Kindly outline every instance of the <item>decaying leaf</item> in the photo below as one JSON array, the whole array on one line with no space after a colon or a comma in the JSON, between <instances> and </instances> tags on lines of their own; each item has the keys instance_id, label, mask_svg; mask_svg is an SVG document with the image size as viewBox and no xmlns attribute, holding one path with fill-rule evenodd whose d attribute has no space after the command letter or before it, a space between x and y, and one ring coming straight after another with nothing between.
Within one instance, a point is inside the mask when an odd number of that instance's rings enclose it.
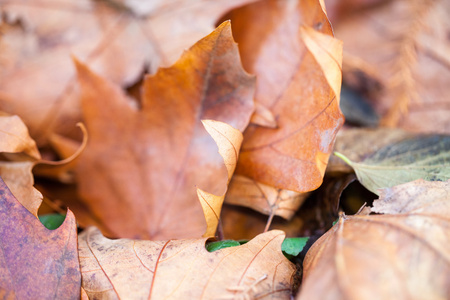
<instances>
[{"instance_id":1,"label":"decaying leaf","mask_svg":"<svg viewBox=\"0 0 450 300\"><path fill-rule=\"evenodd\" d=\"M330 25L319 1L294 1L262 1L236 10L230 15L236 38L239 45L244 67L257 76L256 101L273 115L276 122L276 128L259 123L250 125L244 134L244 140L236 173L265 184L277 188L300 192L313 190L320 185L332 147L336 133L344 122L338 106L338 91L340 84L340 64L342 52L342 43L333 38Z\"/></svg>"},{"instance_id":2,"label":"decaying leaf","mask_svg":"<svg viewBox=\"0 0 450 300\"><path fill-rule=\"evenodd\" d=\"M375 201L372 210L383 215L366 215L342 216L337 224L316 242L307 253L304 263L304 279L298 299L446 299L450 294L450 217L450 182L427 182L422 179L382 190L379 200Z\"/></svg>"},{"instance_id":3,"label":"decaying leaf","mask_svg":"<svg viewBox=\"0 0 450 300\"><path fill-rule=\"evenodd\" d=\"M81 279L80 268L78 260L75 217L69 209L66 219L60 228L52 231L45 228L38 219L16 200L4 182L0 178L0 246L2 250L0 258L0 298L5 299L79 299Z\"/></svg>"},{"instance_id":4,"label":"decaying leaf","mask_svg":"<svg viewBox=\"0 0 450 300\"><path fill-rule=\"evenodd\" d=\"M450 130L450 103L447 96L450 92L450 87L448 83L450 78L450 62L448 54L450 50L450 42L448 35L450 28L450 22L447 16L450 9L450 2L445 0L398 0L396 1L387 1L370 9L355 11L354 14L334 24L336 36L344 41L345 46L344 61L344 79L351 76L380 80L380 88L370 91L369 94L377 111L384 116L383 124L423 133L439 133L448 134ZM366 83L359 89L371 89ZM355 68L345 66L356 65Z\"/></svg>"},{"instance_id":5,"label":"decaying leaf","mask_svg":"<svg viewBox=\"0 0 450 300\"><path fill-rule=\"evenodd\" d=\"M359 162L355 162L351 161L342 154L335 153L350 165L354 169L359 181L369 190L378 195L378 189L383 188L390 187L419 179L444 181L450 179L450 136L431 135L433 136L419 136L394 143L386 146Z\"/></svg>"},{"instance_id":6,"label":"decaying leaf","mask_svg":"<svg viewBox=\"0 0 450 300\"><path fill-rule=\"evenodd\" d=\"M80 119L75 69L71 60L72 54L86 62L98 73L116 83L125 86L134 83L144 70L148 68L152 74L161 66L168 66L175 62L184 50L211 31L220 16L235 7L256 0L219 0L133 1L95 1L81 0L58 1L44 0L0 0L0 7L2 15L0 49L0 109L20 115L29 127L33 137L41 143L45 142L47 136L54 131L65 134L72 133L74 126ZM25 81L27 88L22 88Z\"/></svg>"},{"instance_id":7,"label":"decaying leaf","mask_svg":"<svg viewBox=\"0 0 450 300\"><path fill-rule=\"evenodd\" d=\"M99 230L92 227L79 235L80 262L82 273L82 285L89 297L99 297L111 299L126 298L131 299L290 299L294 266L284 256L280 250L285 235L280 231L272 231L259 235L244 245L208 252L205 247L206 238L193 240L140 241L127 239L111 240L103 237Z\"/></svg>"},{"instance_id":8,"label":"decaying leaf","mask_svg":"<svg viewBox=\"0 0 450 300\"><path fill-rule=\"evenodd\" d=\"M82 197L91 210L105 226L101 230L112 236L155 239L198 237L204 233L206 227L201 206L199 205L195 186L214 195L224 195L230 173L224 164L224 159L217 152L217 146L202 125L201 120L208 119L224 122L241 131L246 128L253 110L254 78L245 73L240 64L238 50L231 36L230 22L225 22L212 33L198 42L172 67L160 69L156 74L146 77L142 92L142 108L137 109L118 87L96 75L79 62L77 66L82 93L83 111L90 137L89 144L81 157L76 171ZM225 136L222 140L224 149L235 158L240 145L229 146L236 138Z\"/></svg>"}]
</instances>

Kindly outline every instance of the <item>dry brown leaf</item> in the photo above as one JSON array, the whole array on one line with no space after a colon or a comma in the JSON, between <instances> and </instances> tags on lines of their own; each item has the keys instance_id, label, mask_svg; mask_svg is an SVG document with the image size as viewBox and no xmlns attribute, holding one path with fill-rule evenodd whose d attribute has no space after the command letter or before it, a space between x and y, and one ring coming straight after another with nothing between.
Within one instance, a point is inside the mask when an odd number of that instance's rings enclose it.
<instances>
[{"instance_id":1,"label":"dry brown leaf","mask_svg":"<svg viewBox=\"0 0 450 300\"><path fill-rule=\"evenodd\" d=\"M284 239L284 233L280 231L272 231L259 235L244 245L219 250L210 253L205 248L206 238L193 240L142 241L126 239L112 240L103 237L99 230L91 227L79 236L80 263L82 271L82 286L90 297L140 299L290 299L294 266L284 256L281 251L281 244Z\"/></svg>"},{"instance_id":2,"label":"dry brown leaf","mask_svg":"<svg viewBox=\"0 0 450 300\"><path fill-rule=\"evenodd\" d=\"M196 237L204 234L206 226L201 206L198 202L195 186L214 195L224 195L230 173L224 164L224 159L217 152L217 146L202 125L201 119L211 119L224 122L241 131L247 126L253 109L254 78L245 73L240 65L237 47L232 38L230 26L228 22L218 27L213 33L201 40L185 53L173 67L160 69L156 74L145 79L142 96L142 108L137 109L118 87L94 74L85 65L77 64L82 92L83 111L90 137L90 141L77 167L77 178L80 185L80 193L91 210L104 225L102 230L111 236L158 239ZM235 144L232 152L229 147L229 142L234 140L230 137L225 137L223 147L235 157L240 146Z\"/></svg>"},{"instance_id":3,"label":"dry brown leaf","mask_svg":"<svg viewBox=\"0 0 450 300\"><path fill-rule=\"evenodd\" d=\"M297 299L446 299L450 294L450 220L450 182L429 182L419 180L383 190L379 200L375 201L372 210L384 214L364 216L360 215L350 216L342 216L337 224L316 242L307 253L304 263L304 279L301 291Z\"/></svg>"},{"instance_id":4,"label":"dry brown leaf","mask_svg":"<svg viewBox=\"0 0 450 300\"><path fill-rule=\"evenodd\" d=\"M344 62L358 60L360 65L366 65L365 69L371 69L373 74L367 75L381 81L382 90L371 94L377 111L384 116L384 124L418 132L429 133L450 133L450 103L447 96L450 92L450 61L448 55L450 51L450 41L447 34L450 29L450 22L448 16L450 9L450 2L445 0L430 1L426 0L400 0L389 1L372 9L358 12L339 23L335 24L336 36L344 41L345 45ZM344 73L344 77L353 75L349 72Z\"/></svg>"},{"instance_id":5,"label":"dry brown leaf","mask_svg":"<svg viewBox=\"0 0 450 300\"><path fill-rule=\"evenodd\" d=\"M0 9L3 14L0 62L0 109L21 115L29 127L33 137L43 144L49 134L55 131L66 134L71 133L76 122L80 121L80 112L75 72L70 55L74 55L86 62L97 72L118 84L125 86L132 84L147 68L153 74L159 66L169 66L178 59L184 49L189 47L212 30L219 17L234 7L256 0L197 0L153 1L99 1L77 0L62 1L42 0L0 0ZM23 82L27 82L27 88L23 88Z\"/></svg>"},{"instance_id":6,"label":"dry brown leaf","mask_svg":"<svg viewBox=\"0 0 450 300\"><path fill-rule=\"evenodd\" d=\"M258 182L278 188L301 192L313 190L320 185L334 140L334 136L344 122L338 106L339 101L337 97L340 84L340 65L342 44L331 36L331 28L319 1L293 1L262 1L236 10L230 15L236 39L238 41L244 67L249 71L257 75L256 101L273 115L276 122L276 129L251 124L244 134L244 141L236 172Z\"/></svg>"}]
</instances>

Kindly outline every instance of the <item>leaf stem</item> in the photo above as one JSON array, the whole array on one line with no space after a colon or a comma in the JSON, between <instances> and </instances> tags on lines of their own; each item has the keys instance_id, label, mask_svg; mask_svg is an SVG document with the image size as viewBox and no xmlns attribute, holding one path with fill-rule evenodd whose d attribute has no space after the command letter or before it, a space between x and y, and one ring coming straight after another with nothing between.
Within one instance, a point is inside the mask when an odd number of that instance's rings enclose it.
<instances>
[{"instance_id":1,"label":"leaf stem","mask_svg":"<svg viewBox=\"0 0 450 300\"><path fill-rule=\"evenodd\" d=\"M338 152L334 152L334 155L340 158L349 165L352 166L353 162L345 156L342 154Z\"/></svg>"}]
</instances>

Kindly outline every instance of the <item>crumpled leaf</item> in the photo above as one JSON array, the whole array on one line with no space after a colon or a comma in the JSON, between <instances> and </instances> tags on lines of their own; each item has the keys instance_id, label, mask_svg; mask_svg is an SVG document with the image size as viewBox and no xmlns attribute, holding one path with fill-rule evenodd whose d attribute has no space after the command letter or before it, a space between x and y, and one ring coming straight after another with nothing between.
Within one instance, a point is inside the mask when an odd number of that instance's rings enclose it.
<instances>
[{"instance_id":1,"label":"crumpled leaf","mask_svg":"<svg viewBox=\"0 0 450 300\"><path fill-rule=\"evenodd\" d=\"M80 268L78 260L75 217L69 209L66 219L60 228L53 231L45 228L38 219L16 200L4 182L0 178L0 244L2 251L0 258L0 298L7 299L79 299L81 279Z\"/></svg>"},{"instance_id":2,"label":"crumpled leaf","mask_svg":"<svg viewBox=\"0 0 450 300\"><path fill-rule=\"evenodd\" d=\"M82 273L82 285L89 297L101 297L111 299L127 297L131 299L234 299L238 298L279 299L290 299L292 279L295 270L293 264L288 261L281 252L281 246L285 234L280 231L272 231L259 235L244 245L208 252L205 247L206 238L193 240L140 241L127 239L111 240L103 237L99 230L92 227L79 235L80 262Z\"/></svg>"},{"instance_id":3,"label":"crumpled leaf","mask_svg":"<svg viewBox=\"0 0 450 300\"><path fill-rule=\"evenodd\" d=\"M313 190L320 185L336 134L343 122L339 107L340 67L342 44L332 37L331 27L319 1L298 1L261 1L233 11L230 15L236 39L239 45L244 68L257 76L257 87L255 96L257 103L257 109L251 124L246 130L236 173L255 181L279 189L301 192ZM262 211L266 204L262 200L257 210ZM269 122L255 121L256 116ZM277 121L274 127L273 120Z\"/></svg>"},{"instance_id":4,"label":"crumpled leaf","mask_svg":"<svg viewBox=\"0 0 450 300\"><path fill-rule=\"evenodd\" d=\"M178 59L182 51L213 30L218 18L232 8L255 0L205 0L151 1L100 1L78 0L61 1L41 0L0 0L2 14L2 31L0 63L0 109L20 115L29 127L33 137L40 143L45 143L47 136L55 131L65 134L72 133L74 125L80 120L80 112L75 70L71 60L72 54L86 62L98 73L116 83L125 86L134 83L144 70L148 68L152 74L161 66L169 66ZM28 88L22 88L25 81Z\"/></svg>"},{"instance_id":5,"label":"crumpled leaf","mask_svg":"<svg viewBox=\"0 0 450 300\"><path fill-rule=\"evenodd\" d=\"M390 187L418 179L422 179L436 181L436 180L443 181L450 179L450 136L430 135L432 136L419 136L394 143L386 146L376 152L372 155L359 162L352 162L342 154L338 153L335 154L341 158L349 164L354 169L358 179L366 188L376 194L378 194L378 189L383 188Z\"/></svg>"},{"instance_id":6,"label":"crumpled leaf","mask_svg":"<svg viewBox=\"0 0 450 300\"><path fill-rule=\"evenodd\" d=\"M82 95L83 111L90 137L90 142L81 157L76 171L81 195L91 210L105 226L101 229L111 236L143 238L156 240L202 236L206 228L201 206L198 202L195 186L214 195L224 195L230 172L226 167L214 141L203 127L201 120L208 119L224 122L242 132L247 125L253 109L254 78L245 73L240 65L237 47L232 38L230 24L226 22L187 51L173 67L160 69L156 74L146 77L142 92L142 108L137 109L118 87L94 74L84 65L77 63ZM239 145L230 148L230 136L224 145L234 157L238 153Z\"/></svg>"},{"instance_id":7,"label":"crumpled leaf","mask_svg":"<svg viewBox=\"0 0 450 300\"><path fill-rule=\"evenodd\" d=\"M437 133L448 134L450 130L450 103L447 96L450 92L449 80L450 76L450 60L448 54L450 50L450 41L447 36L450 26L448 15L450 8L450 2L445 0L423 1L398 0L396 1L387 1L370 9L355 11L354 14L334 24L336 36L344 41L345 46L344 59L344 80L348 77L367 78L371 80L361 80L362 85L350 83L358 90L367 90L378 113L385 117L381 122L385 125L423 133ZM372 88L369 83L374 80L381 83L378 87Z\"/></svg>"},{"instance_id":8,"label":"crumpled leaf","mask_svg":"<svg viewBox=\"0 0 450 300\"><path fill-rule=\"evenodd\" d=\"M337 224L316 242L309 250L304 261L304 271L302 287L297 299L368 299L446 299L450 293L450 223L450 182L427 182L423 179L386 189L380 193L380 199L375 201L372 210L384 215L368 215L342 216Z\"/></svg>"}]
</instances>

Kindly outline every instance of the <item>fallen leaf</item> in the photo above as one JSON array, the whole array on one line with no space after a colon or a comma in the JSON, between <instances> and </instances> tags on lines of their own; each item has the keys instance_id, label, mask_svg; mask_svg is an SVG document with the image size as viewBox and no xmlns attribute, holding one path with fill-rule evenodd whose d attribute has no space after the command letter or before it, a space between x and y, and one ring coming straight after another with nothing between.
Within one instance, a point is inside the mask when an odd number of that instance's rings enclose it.
<instances>
[{"instance_id":1,"label":"fallen leaf","mask_svg":"<svg viewBox=\"0 0 450 300\"><path fill-rule=\"evenodd\" d=\"M82 285L89 297L144 299L255 299L290 299L294 267L281 252L281 246L285 234L280 231L272 231L259 235L244 245L208 252L205 247L206 238L194 240L145 241L125 239L111 240L103 237L99 230L92 227L79 235L80 262L82 273ZM129 291L133 291L132 297Z\"/></svg>"},{"instance_id":2,"label":"fallen leaf","mask_svg":"<svg viewBox=\"0 0 450 300\"><path fill-rule=\"evenodd\" d=\"M432 299L446 299L450 293L450 251L448 246L450 242L450 182L427 182L423 180L417 181L385 189L380 193L380 199L375 201L372 210L385 214L364 216L342 216L337 224L316 242L309 250L304 261L304 279L298 299Z\"/></svg>"},{"instance_id":3,"label":"fallen leaf","mask_svg":"<svg viewBox=\"0 0 450 300\"><path fill-rule=\"evenodd\" d=\"M233 31L239 46L244 68L257 76L256 101L273 115L276 122L276 129L252 124L244 132L244 140L236 172L263 184L292 191L303 192L313 190L320 185L332 147L336 133L343 123L343 119L339 109L339 94L341 75L340 65L342 50L342 43L332 37L331 27L319 1L262 1L235 10L229 15L232 21Z\"/></svg>"},{"instance_id":4,"label":"fallen leaf","mask_svg":"<svg viewBox=\"0 0 450 300\"><path fill-rule=\"evenodd\" d=\"M217 152L217 146L202 125L201 120L208 119L224 122L242 132L247 125L253 109L254 78L245 73L240 65L237 47L232 38L230 24L226 22L187 51L173 67L160 69L156 74L146 77L142 92L142 106L139 110L117 87L93 73L84 65L77 63L82 95L83 111L90 138L86 151L82 155L76 171L81 195L88 206L103 224L102 230L111 236L141 238L157 240L202 236L206 227L201 207L198 202L195 186L214 195L224 195L230 173L224 164L224 159ZM223 145L234 157L238 154L239 144L230 149L229 142L235 139L225 136Z\"/></svg>"},{"instance_id":5,"label":"fallen leaf","mask_svg":"<svg viewBox=\"0 0 450 300\"><path fill-rule=\"evenodd\" d=\"M15 115L9 115L2 113L0 116L0 152L19 153L23 153L29 156L30 159L39 160L41 157L38 150L35 142L30 136L27 129L26 125L22 122L21 118Z\"/></svg>"},{"instance_id":6,"label":"fallen leaf","mask_svg":"<svg viewBox=\"0 0 450 300\"><path fill-rule=\"evenodd\" d=\"M66 219L60 228L52 231L45 228L38 219L16 200L4 182L0 178L0 244L2 251L0 262L0 298L5 299L79 299L81 279L80 269L77 252L76 227L75 217L69 209Z\"/></svg>"},{"instance_id":7,"label":"fallen leaf","mask_svg":"<svg viewBox=\"0 0 450 300\"><path fill-rule=\"evenodd\" d=\"M279 189L263 184L244 176L235 175L230 182L229 189L226 196L226 202L230 204L246 206L267 215L277 215L289 220L295 213L297 209L304 201L308 195L307 193L299 193L291 191Z\"/></svg>"},{"instance_id":8,"label":"fallen leaf","mask_svg":"<svg viewBox=\"0 0 450 300\"><path fill-rule=\"evenodd\" d=\"M42 202L42 194L38 190L34 188L34 178L32 173L32 169L35 164L33 161L24 161L20 162L16 161L0 161L0 177L1 177L17 200L24 206L37 218L38 216L38 210Z\"/></svg>"},{"instance_id":9,"label":"fallen leaf","mask_svg":"<svg viewBox=\"0 0 450 300\"><path fill-rule=\"evenodd\" d=\"M386 126L397 127L412 131L424 133L437 133L448 134L450 130L450 105L447 96L450 92L450 88L448 84L450 77L450 61L448 57L450 46L448 35L450 24L447 14L450 8L450 3L444 0L432 1L417 1L399 0L397 1L387 1L370 9L357 11L352 15L334 24L336 36L344 41L345 46L344 59L344 78L351 75L355 68L346 68L345 65L357 61L362 68L356 69L357 73L363 70L360 76L374 78L381 81L380 88L369 93L374 105L379 114L383 116L382 123ZM371 70L366 76L364 70Z\"/></svg>"},{"instance_id":10,"label":"fallen leaf","mask_svg":"<svg viewBox=\"0 0 450 300\"><path fill-rule=\"evenodd\" d=\"M241 206L231 205L224 203L221 213L221 221L224 238L238 240L247 239L247 240L252 238L264 231L267 227L268 221L268 217L252 209ZM289 237L302 236L305 223L304 219L295 215L290 220L286 220L280 217L275 216L270 224L270 230L282 230Z\"/></svg>"},{"instance_id":11,"label":"fallen leaf","mask_svg":"<svg viewBox=\"0 0 450 300\"><path fill-rule=\"evenodd\" d=\"M29 135L27 128L19 117L2 114L0 117L0 152L5 157L0 160L0 175L17 200L23 205L37 218L38 209L42 201L42 196L40 192L33 187L34 183L32 168L41 157L34 141Z\"/></svg>"},{"instance_id":12,"label":"fallen leaf","mask_svg":"<svg viewBox=\"0 0 450 300\"><path fill-rule=\"evenodd\" d=\"M71 59L72 54L86 62L98 73L116 83L125 86L134 83L146 68L153 74L159 66L169 66L178 59L182 51L213 30L215 22L228 10L256 0L168 1L159 2L149 1L85 1L71 0L62 2L46 0L28 0L14 1L1 0L2 18L2 33L0 63L0 109L20 115L28 126L34 138L41 144L45 143L48 136L55 131L66 135L72 133L74 125L81 120L75 71ZM28 88L22 88L25 81Z\"/></svg>"},{"instance_id":13,"label":"fallen leaf","mask_svg":"<svg viewBox=\"0 0 450 300\"><path fill-rule=\"evenodd\" d=\"M346 162L354 169L358 179L362 185L372 192L378 195L378 189L383 188L390 187L418 179L422 179L436 181L444 181L450 179L450 136L430 135L432 136L419 136L394 143L386 146L359 162L355 162L351 161L341 153L335 153Z\"/></svg>"},{"instance_id":14,"label":"fallen leaf","mask_svg":"<svg viewBox=\"0 0 450 300\"><path fill-rule=\"evenodd\" d=\"M228 184L234 172L238 159L238 151L242 143L243 137L241 132L225 123L214 121L202 121L205 128L219 147L219 153L223 158L228 174L228 179L227 184ZM218 226L222 207L226 193L220 196L216 195L197 189L197 193L205 218L207 226L205 233L202 235L205 237L214 237Z\"/></svg>"},{"instance_id":15,"label":"fallen leaf","mask_svg":"<svg viewBox=\"0 0 450 300\"><path fill-rule=\"evenodd\" d=\"M372 129L366 128L344 128L338 132L335 145L334 146L334 152L338 152L344 154L349 160L359 162L370 156L374 153L386 146L414 137L415 133L408 132L400 129L386 128L381 127ZM347 173L354 171L350 166L337 156L333 155L330 158L327 168L327 173L334 172L343 172Z\"/></svg>"}]
</instances>

